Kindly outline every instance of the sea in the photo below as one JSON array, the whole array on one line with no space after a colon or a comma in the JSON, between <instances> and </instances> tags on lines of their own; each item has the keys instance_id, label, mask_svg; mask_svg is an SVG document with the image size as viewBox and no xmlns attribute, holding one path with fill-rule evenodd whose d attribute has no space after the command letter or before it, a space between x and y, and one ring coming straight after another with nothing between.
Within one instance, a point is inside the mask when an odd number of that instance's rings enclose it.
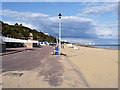
<instances>
[{"instance_id":1,"label":"sea","mask_svg":"<svg viewBox=\"0 0 120 90\"><path fill-rule=\"evenodd\" d=\"M96 45L91 47L100 48L107 49L116 50L120 50L120 45Z\"/></svg>"},{"instance_id":2,"label":"sea","mask_svg":"<svg viewBox=\"0 0 120 90\"><path fill-rule=\"evenodd\" d=\"M120 45L81 45L84 46L89 47L100 48L107 49L116 50L120 50Z\"/></svg>"}]
</instances>

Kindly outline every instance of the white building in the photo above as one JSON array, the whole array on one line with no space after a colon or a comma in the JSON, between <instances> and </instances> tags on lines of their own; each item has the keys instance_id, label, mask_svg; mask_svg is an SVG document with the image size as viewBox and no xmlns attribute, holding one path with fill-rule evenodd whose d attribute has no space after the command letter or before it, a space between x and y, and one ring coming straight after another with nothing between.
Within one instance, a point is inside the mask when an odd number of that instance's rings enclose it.
<instances>
[{"instance_id":1,"label":"white building","mask_svg":"<svg viewBox=\"0 0 120 90\"><path fill-rule=\"evenodd\" d=\"M46 35L50 35L48 33L44 33Z\"/></svg>"}]
</instances>

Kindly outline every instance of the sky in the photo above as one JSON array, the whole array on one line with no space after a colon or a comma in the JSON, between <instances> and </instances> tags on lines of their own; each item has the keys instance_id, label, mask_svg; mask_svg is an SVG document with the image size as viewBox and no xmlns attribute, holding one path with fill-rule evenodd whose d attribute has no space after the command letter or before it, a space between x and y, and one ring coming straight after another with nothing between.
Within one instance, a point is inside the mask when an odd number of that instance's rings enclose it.
<instances>
[{"instance_id":1,"label":"sky","mask_svg":"<svg viewBox=\"0 0 120 90\"><path fill-rule=\"evenodd\" d=\"M81 43L87 43L106 44L117 44L118 42L118 3L116 2L2 2L2 21L9 24L21 23L25 26L29 27L29 28L44 32L56 37L56 34L58 34L58 25L59 20L58 17L58 13L60 12L62 13L62 17L61 21L62 25L61 31L62 29L62 40L66 40L70 42Z\"/></svg>"}]
</instances>

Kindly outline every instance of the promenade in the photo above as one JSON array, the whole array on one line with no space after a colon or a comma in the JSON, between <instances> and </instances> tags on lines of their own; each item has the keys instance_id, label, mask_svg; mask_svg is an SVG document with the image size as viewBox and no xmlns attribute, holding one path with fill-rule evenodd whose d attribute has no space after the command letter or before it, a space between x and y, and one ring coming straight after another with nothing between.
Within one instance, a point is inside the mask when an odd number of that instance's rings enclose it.
<instances>
[{"instance_id":1,"label":"promenade","mask_svg":"<svg viewBox=\"0 0 120 90\"><path fill-rule=\"evenodd\" d=\"M5 88L73 88L82 87L80 88L88 87L88 85L83 81L83 77L79 76L79 75L71 65L66 60L66 58L63 54L61 57L54 55L53 54L54 46L45 46L41 48L36 48L12 54L10 54L2 56L2 72L3 70L2 77L2 87Z\"/></svg>"}]
</instances>

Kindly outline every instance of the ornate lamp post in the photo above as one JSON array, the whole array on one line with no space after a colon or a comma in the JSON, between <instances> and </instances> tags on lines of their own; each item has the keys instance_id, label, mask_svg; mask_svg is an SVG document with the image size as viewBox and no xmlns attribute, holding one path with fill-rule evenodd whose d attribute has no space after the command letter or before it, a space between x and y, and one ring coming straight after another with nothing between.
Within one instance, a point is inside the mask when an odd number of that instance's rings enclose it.
<instances>
[{"instance_id":1,"label":"ornate lamp post","mask_svg":"<svg viewBox=\"0 0 120 90\"><path fill-rule=\"evenodd\" d=\"M61 20L62 14L60 12L58 16L59 16L59 55L61 55Z\"/></svg>"}]
</instances>

